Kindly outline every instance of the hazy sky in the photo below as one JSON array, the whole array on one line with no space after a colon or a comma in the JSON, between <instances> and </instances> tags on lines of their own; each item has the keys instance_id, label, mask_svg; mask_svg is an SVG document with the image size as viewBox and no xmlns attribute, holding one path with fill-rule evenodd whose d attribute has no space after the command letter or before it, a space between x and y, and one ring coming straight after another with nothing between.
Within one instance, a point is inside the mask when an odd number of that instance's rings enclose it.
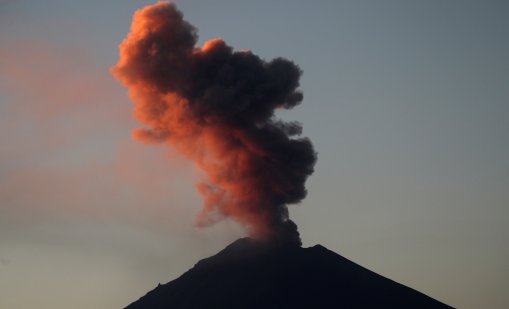
<instances>
[{"instance_id":1,"label":"hazy sky","mask_svg":"<svg viewBox=\"0 0 509 309\"><path fill-rule=\"evenodd\" d=\"M509 270L509 38L509 1L175 1L187 20L199 28L200 43L218 36L237 49L249 49L266 59L282 56L295 61L304 72L301 82L304 104L279 116L299 120L318 151L316 170L308 182L309 197L301 204L290 206L290 216L299 226L305 247L319 243L378 273L460 308L508 308ZM227 220L211 228L199 229L192 226L202 204L194 185L201 174L190 164L162 146L144 144L131 140L131 131L138 126L131 116L132 105L125 90L107 71L118 60L118 45L128 32L133 10L153 2L142 1L0 1L0 308L121 308L157 285L174 279L200 259L213 254L244 233L242 228Z\"/></svg>"}]
</instances>

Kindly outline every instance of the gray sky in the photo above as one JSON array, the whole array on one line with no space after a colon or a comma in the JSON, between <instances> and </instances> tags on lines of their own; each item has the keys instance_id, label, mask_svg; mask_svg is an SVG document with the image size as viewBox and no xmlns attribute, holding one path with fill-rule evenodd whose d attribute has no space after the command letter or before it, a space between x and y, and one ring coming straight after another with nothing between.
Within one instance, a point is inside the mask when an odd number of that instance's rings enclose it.
<instances>
[{"instance_id":1,"label":"gray sky","mask_svg":"<svg viewBox=\"0 0 509 309\"><path fill-rule=\"evenodd\" d=\"M509 2L501 1L193 1L175 1L187 20L199 28L200 43L218 36L237 49L248 49L267 59L281 56L295 61L304 72L301 82L305 100L297 109L279 115L285 119L301 121L319 154L316 171L308 181L309 196L301 205L290 205L290 214L299 226L305 247L319 243L372 270L454 306L464 308L508 308L507 283L509 279L509 142L506 135L509 131ZM244 233L242 228L227 220L205 230L193 227L194 219L202 205L194 186L201 173L163 146L147 146L131 139L131 130L136 127L126 90L109 75L108 70L118 59L118 45L128 32L133 11L152 2L141 1L0 1L0 258L0 308L118 308L126 305L157 285L175 278L202 258L211 255Z\"/></svg>"}]
</instances>

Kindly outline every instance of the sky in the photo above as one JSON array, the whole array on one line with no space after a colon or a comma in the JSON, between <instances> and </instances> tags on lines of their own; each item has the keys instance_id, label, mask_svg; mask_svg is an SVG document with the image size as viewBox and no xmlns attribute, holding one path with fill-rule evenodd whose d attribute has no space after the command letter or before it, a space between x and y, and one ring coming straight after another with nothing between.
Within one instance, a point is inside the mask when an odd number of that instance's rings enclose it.
<instances>
[{"instance_id":1,"label":"sky","mask_svg":"<svg viewBox=\"0 0 509 309\"><path fill-rule=\"evenodd\" d=\"M284 56L302 68L301 88L305 101L294 109L277 113L283 119L300 121L319 155L314 174L307 180L308 196L301 204L289 206L290 217L298 224L304 247L320 244L367 268L453 306L463 308L508 308L509 254L509 103L509 3L502 1L202 1L174 1L187 20L199 29L199 44L219 36L238 50L250 50L267 60ZM176 278L201 259L214 254L236 238L245 236L244 228L227 219L211 227L197 228L194 224L203 202L194 187L201 175L194 165L163 145L147 145L132 139L131 132L140 125L132 118L132 104L125 89L108 71L118 60L118 46L128 33L133 11L154 2L142 1L0 1L0 308L120 308L137 299L156 286Z\"/></svg>"}]
</instances>

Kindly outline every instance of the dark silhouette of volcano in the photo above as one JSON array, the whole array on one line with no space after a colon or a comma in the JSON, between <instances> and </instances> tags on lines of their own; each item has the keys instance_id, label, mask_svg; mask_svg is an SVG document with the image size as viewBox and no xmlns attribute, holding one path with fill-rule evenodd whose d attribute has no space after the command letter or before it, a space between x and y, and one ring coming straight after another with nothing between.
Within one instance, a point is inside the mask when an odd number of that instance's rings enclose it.
<instances>
[{"instance_id":1,"label":"dark silhouette of volcano","mask_svg":"<svg viewBox=\"0 0 509 309\"><path fill-rule=\"evenodd\" d=\"M183 309L205 308L244 309L309 308L452 308L419 292L381 276L352 262L320 245L307 248L296 246L262 242L247 238L243 238L236 241L215 255L200 261L191 269L178 278L166 284L160 285L130 305L125 309L160 309L164 308Z\"/></svg>"}]
</instances>

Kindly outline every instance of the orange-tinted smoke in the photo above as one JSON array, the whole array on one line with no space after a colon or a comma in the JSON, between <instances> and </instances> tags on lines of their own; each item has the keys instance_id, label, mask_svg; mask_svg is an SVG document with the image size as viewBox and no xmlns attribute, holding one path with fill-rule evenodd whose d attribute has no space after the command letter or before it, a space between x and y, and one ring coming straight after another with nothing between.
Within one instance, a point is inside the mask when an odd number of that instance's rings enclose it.
<instances>
[{"instance_id":1,"label":"orange-tinted smoke","mask_svg":"<svg viewBox=\"0 0 509 309\"><path fill-rule=\"evenodd\" d=\"M288 217L287 204L297 203L305 197L306 191L304 185L307 178L313 171L316 155L308 138L294 138L301 133L300 124L293 122L288 123L276 120L273 113L276 108L291 108L302 102L302 94L297 90L301 71L293 62L280 58L267 62L248 51L235 51L221 39L217 38L205 43L203 47L196 47L197 33L195 28L185 20L174 4L163 2L138 10L134 15L130 33L120 46L120 58L118 64L112 68L112 74L128 87L130 96L135 103L135 116L147 129L137 129L134 134L137 139L149 142L164 142L192 161L207 174L207 179L196 186L204 199L204 207L198 219L199 225L207 225L225 216L234 219L248 227L252 235L287 239L300 243L296 226Z\"/></svg>"}]
</instances>

